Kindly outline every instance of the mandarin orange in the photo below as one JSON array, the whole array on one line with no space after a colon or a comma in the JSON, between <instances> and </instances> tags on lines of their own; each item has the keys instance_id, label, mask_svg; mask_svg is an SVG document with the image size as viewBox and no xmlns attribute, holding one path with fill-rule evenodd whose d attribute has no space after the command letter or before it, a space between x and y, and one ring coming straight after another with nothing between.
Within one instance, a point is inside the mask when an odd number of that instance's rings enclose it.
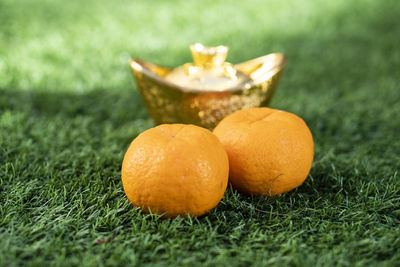
<instances>
[{"instance_id":1,"label":"mandarin orange","mask_svg":"<svg viewBox=\"0 0 400 267\"><path fill-rule=\"evenodd\" d=\"M129 200L135 205L147 212L162 214L166 217L184 216L188 214L196 216L204 214L216 206L223 197L228 182L229 168L229 162L226 152L216 136L206 129L194 125L172 124L164 124L150 129L142 133L132 141L124 157L121 174L124 190Z\"/></svg>"},{"instance_id":2,"label":"mandarin orange","mask_svg":"<svg viewBox=\"0 0 400 267\"><path fill-rule=\"evenodd\" d=\"M314 145L312 135L305 122L299 117L289 112L268 108L251 108L238 111L224 118L213 131L220 140L228 154L230 175L229 180L238 191L253 195L262 195L266 196L277 195L291 190L301 185L307 177L311 168L314 154Z\"/></svg>"}]
</instances>

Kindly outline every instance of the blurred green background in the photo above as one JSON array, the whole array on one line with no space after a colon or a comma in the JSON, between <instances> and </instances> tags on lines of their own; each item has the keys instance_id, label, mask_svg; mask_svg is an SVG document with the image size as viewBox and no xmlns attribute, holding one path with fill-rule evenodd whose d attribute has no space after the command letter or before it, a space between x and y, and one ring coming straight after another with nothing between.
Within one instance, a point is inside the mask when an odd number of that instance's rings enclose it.
<instances>
[{"instance_id":1,"label":"blurred green background","mask_svg":"<svg viewBox=\"0 0 400 267\"><path fill-rule=\"evenodd\" d=\"M293 0L283 1L116 1L0 0L0 265L94 265L151 264L272 265L360 266L380 264L388 266L400 265L400 184L398 174L400 163L400 84L400 4L396 0L310 1ZM272 52L283 52L289 59L271 106L293 112L304 118L314 135L316 156L310 176L302 187L276 198L255 198L243 196L228 188L225 197L215 210L200 218L165 220L138 212L125 198L120 180L120 166L126 148L135 136L153 125L141 101L129 69L128 61L131 56L165 66L173 67L191 61L188 45L199 41L207 45L226 45L230 47L228 62L237 63ZM98 242L102 237L111 242Z\"/></svg>"}]
</instances>

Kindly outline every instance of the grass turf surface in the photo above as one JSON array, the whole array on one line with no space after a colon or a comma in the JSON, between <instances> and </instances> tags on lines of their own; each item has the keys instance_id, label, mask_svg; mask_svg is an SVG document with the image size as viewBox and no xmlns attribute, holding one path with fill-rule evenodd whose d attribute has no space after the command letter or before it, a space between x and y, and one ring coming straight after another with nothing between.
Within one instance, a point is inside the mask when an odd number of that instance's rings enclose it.
<instances>
[{"instance_id":1,"label":"grass turf surface","mask_svg":"<svg viewBox=\"0 0 400 267\"><path fill-rule=\"evenodd\" d=\"M398 18L400 6L396 1L299 1L141 1L100 1L0 0L0 265L115 265L149 263L155 264L234 265L262 264L275 265L360 266L377 264L400 265L400 182L399 177L400 153L400 85L400 22ZM272 52L284 52L288 58L287 67L271 106L293 112L304 118L314 134L316 156L310 176L300 188L278 197L270 198L245 197L229 189L218 207L201 218L165 220L138 212L125 198L120 180L120 167L125 150L133 137L153 125L135 88L127 63L130 54L165 66L176 66L191 60L187 45L198 41L212 45L225 44L231 48L228 60L235 63ZM94 243L106 237L109 242Z\"/></svg>"}]
</instances>

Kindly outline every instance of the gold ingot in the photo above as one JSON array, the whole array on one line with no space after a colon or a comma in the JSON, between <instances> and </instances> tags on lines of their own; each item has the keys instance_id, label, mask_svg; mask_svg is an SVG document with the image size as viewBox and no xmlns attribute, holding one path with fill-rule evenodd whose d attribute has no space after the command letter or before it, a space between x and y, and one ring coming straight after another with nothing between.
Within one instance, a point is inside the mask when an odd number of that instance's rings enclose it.
<instances>
[{"instance_id":1,"label":"gold ingot","mask_svg":"<svg viewBox=\"0 0 400 267\"><path fill-rule=\"evenodd\" d=\"M178 123L193 124L212 129L226 116L240 109L263 106L267 106L275 91L286 62L284 55L280 53L275 53L260 57L235 65L225 62L228 48L224 46L212 47L207 47L200 44L191 45L194 64L189 63L175 69L164 68L138 59L132 59L130 63L139 91L150 114L156 124L169 123Z\"/></svg>"}]
</instances>

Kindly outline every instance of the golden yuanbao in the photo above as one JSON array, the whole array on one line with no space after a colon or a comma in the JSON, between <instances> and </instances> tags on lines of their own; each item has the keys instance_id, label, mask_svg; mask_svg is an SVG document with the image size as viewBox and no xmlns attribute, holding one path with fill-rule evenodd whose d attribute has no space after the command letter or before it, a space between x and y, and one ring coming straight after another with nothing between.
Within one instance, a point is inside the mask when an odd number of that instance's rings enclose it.
<instances>
[{"instance_id":1,"label":"golden yuanbao","mask_svg":"<svg viewBox=\"0 0 400 267\"><path fill-rule=\"evenodd\" d=\"M130 65L137 84L137 87L150 114L156 124L169 123L178 123L193 124L212 129L226 116L237 110L247 107L265 106L269 103L276 89L286 63L286 57L281 53L273 53L234 65L224 62L229 48L223 46L211 47L196 44L191 46L194 62L186 64L180 67L173 69L162 67L142 60L132 59Z\"/></svg>"},{"instance_id":2,"label":"golden yuanbao","mask_svg":"<svg viewBox=\"0 0 400 267\"><path fill-rule=\"evenodd\" d=\"M305 122L299 117L291 113L279 110L267 108L251 108L238 111L224 118L213 131L220 140L228 154L230 171L229 180L235 188L241 192L253 195L261 195L268 196L277 195L291 190L301 185L307 177L311 168L314 154L314 145L312 135Z\"/></svg>"},{"instance_id":3,"label":"golden yuanbao","mask_svg":"<svg viewBox=\"0 0 400 267\"><path fill-rule=\"evenodd\" d=\"M121 174L124 190L129 200L135 205L147 212L162 214L166 217L184 216L191 215L198 216L204 214L216 206L223 197L228 182L229 164L227 155L222 145L214 134L208 130L194 125L174 124L163 124L145 131L132 141L124 157Z\"/></svg>"}]
</instances>

